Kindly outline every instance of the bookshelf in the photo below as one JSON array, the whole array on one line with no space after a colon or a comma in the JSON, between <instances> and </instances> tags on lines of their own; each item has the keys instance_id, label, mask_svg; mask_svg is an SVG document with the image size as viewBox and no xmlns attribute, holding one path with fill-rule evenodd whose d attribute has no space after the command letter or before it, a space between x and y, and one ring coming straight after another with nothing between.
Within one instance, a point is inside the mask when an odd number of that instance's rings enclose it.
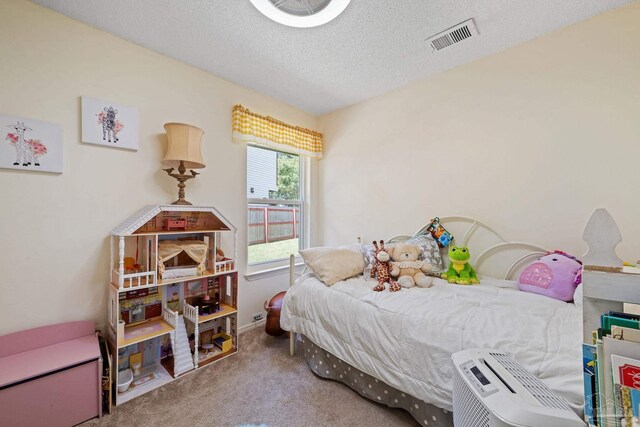
<instances>
[{"instance_id":1,"label":"bookshelf","mask_svg":"<svg viewBox=\"0 0 640 427\"><path fill-rule=\"evenodd\" d=\"M587 345L594 345L593 331L597 331L601 326L601 316L609 312L624 312L626 304L640 304L640 274L636 274L638 269L623 267L623 261L616 255L615 248L622 240L620 232L609 212L604 209L596 209L584 228L583 238L589 248L583 259L583 342ZM588 387L585 383L585 417L590 405L596 407L595 412L598 416L588 424L608 427L621 425L617 418L624 414L612 398L615 388L610 376L614 371L611 367L611 354L640 359L640 345L633 342L604 337L594 347L594 353L601 366L595 365L594 376L599 383L597 390L598 400L592 404L587 391Z\"/></svg>"}]
</instances>

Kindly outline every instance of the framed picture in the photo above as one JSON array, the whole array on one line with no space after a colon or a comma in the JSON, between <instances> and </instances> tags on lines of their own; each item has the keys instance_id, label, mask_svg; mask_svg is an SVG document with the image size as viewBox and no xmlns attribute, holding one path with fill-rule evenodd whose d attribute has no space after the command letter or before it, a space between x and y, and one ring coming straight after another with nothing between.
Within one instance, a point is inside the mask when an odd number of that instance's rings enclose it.
<instances>
[{"instance_id":1,"label":"framed picture","mask_svg":"<svg viewBox=\"0 0 640 427\"><path fill-rule=\"evenodd\" d=\"M61 125L28 118L0 114L0 167L11 169L63 173L63 129Z\"/></svg>"},{"instance_id":2,"label":"framed picture","mask_svg":"<svg viewBox=\"0 0 640 427\"><path fill-rule=\"evenodd\" d=\"M82 141L86 143L117 148L122 148L132 150L138 150L139 144L139 119L138 110L134 108L116 104L110 102L82 96L81 100L82 110Z\"/></svg>"},{"instance_id":3,"label":"framed picture","mask_svg":"<svg viewBox=\"0 0 640 427\"><path fill-rule=\"evenodd\" d=\"M205 293L206 287L206 283L205 285L201 279L199 280L191 281L185 283L185 296L186 298L197 296Z\"/></svg>"}]
</instances>

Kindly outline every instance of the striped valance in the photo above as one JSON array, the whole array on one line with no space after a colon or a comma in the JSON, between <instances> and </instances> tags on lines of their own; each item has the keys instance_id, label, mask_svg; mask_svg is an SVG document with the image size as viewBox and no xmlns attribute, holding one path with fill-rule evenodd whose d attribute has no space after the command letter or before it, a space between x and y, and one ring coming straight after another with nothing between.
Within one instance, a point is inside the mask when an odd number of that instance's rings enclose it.
<instances>
[{"instance_id":1,"label":"striped valance","mask_svg":"<svg viewBox=\"0 0 640 427\"><path fill-rule=\"evenodd\" d=\"M235 105L233 109L233 142L260 144L276 150L318 158L322 157L323 135L315 131L287 124L268 116L262 116L252 112L240 105Z\"/></svg>"}]
</instances>

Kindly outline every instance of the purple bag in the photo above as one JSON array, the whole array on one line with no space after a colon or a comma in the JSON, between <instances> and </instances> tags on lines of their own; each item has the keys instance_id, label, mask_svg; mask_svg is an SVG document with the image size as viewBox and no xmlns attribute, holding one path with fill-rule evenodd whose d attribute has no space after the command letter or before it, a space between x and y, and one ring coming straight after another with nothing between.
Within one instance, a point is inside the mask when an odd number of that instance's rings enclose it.
<instances>
[{"instance_id":1,"label":"purple bag","mask_svg":"<svg viewBox=\"0 0 640 427\"><path fill-rule=\"evenodd\" d=\"M540 258L535 262L523 270L519 278L518 288L522 291L529 292L547 296L553 298L564 301L572 301L574 292L576 288L581 282L582 263L574 257L561 251L554 251Z\"/></svg>"}]
</instances>

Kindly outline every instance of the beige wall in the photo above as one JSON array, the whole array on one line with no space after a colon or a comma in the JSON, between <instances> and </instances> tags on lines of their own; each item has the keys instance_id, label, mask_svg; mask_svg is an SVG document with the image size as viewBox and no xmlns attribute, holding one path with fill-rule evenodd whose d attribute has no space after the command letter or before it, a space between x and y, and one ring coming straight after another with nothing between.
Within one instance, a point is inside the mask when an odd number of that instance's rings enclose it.
<instances>
[{"instance_id":1,"label":"beige wall","mask_svg":"<svg viewBox=\"0 0 640 427\"><path fill-rule=\"evenodd\" d=\"M493 226L508 238L526 240L582 255L587 247L581 242L582 229L594 207L607 207L620 226L625 241L618 250L628 260L640 259L640 37L640 3L633 4L497 54L424 80L388 94L322 117L321 126L326 138L325 158L320 162L320 244L335 244L354 241L357 235L367 240L414 232L433 216L458 214L475 217Z\"/></svg>"},{"instance_id":2,"label":"beige wall","mask_svg":"<svg viewBox=\"0 0 640 427\"><path fill-rule=\"evenodd\" d=\"M106 286L109 252L107 237L111 229L144 205L172 202L176 195L176 182L159 169L164 150L163 123L171 121L191 123L204 129L203 154L207 167L187 188L188 199L198 204L215 206L240 229L239 242L246 242L246 151L243 146L231 143L231 108L236 103L294 124L315 128L319 123L315 117L264 96L79 23L49 10L21 0L2 0L0 6L0 112L58 123L64 125L64 173L60 175L0 170L0 278L0 334L61 321L91 318L101 325L106 319ZM136 152L99 147L80 143L80 98L83 94L139 108L140 115L140 150ZM239 301L239 325L249 324L252 313L261 311L264 300L288 286L286 274L250 283L241 278ZM246 251L240 246L239 265L246 264Z\"/></svg>"}]
</instances>

